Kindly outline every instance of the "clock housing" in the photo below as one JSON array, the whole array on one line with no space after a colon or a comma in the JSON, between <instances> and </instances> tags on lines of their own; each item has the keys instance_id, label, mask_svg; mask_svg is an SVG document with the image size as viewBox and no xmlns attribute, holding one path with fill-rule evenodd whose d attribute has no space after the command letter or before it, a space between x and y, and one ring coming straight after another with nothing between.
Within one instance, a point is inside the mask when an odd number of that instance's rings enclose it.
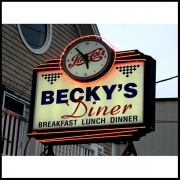
<instances>
[{"instance_id":1,"label":"clock housing","mask_svg":"<svg viewBox=\"0 0 180 180\"><path fill-rule=\"evenodd\" d=\"M62 60L62 66L65 74L72 79L77 81L84 82L89 82L94 81L100 78L106 74L111 68L114 62L113 55L113 51L103 40L92 38L85 38L77 41L71 44L66 50ZM84 57L85 56L88 58L87 63ZM88 62L88 67L87 65Z\"/></svg>"}]
</instances>

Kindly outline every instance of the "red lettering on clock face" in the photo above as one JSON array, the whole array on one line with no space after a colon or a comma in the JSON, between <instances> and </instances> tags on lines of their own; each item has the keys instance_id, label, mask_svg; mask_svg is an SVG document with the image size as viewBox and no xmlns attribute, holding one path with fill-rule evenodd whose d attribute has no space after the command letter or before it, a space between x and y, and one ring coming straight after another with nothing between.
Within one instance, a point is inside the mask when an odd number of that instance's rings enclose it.
<instances>
[{"instance_id":1,"label":"red lettering on clock face","mask_svg":"<svg viewBox=\"0 0 180 180\"><path fill-rule=\"evenodd\" d=\"M101 48L98 48L88 53L85 54L88 55L89 60L93 62L97 62L101 60L102 60L103 57L105 53L105 50ZM74 56L71 60L72 63L69 64L68 67L71 68L75 66L80 66L84 64L85 64L85 62L83 58L80 54L78 54Z\"/></svg>"}]
</instances>

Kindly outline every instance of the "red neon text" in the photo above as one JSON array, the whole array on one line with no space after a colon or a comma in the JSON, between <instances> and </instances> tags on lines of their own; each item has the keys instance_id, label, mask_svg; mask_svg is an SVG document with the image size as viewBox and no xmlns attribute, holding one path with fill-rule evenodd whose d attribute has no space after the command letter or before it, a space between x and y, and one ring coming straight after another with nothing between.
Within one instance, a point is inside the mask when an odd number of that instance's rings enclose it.
<instances>
[{"instance_id":1,"label":"red neon text","mask_svg":"<svg viewBox=\"0 0 180 180\"><path fill-rule=\"evenodd\" d=\"M93 116L97 116L101 114L104 116L108 114L114 115L120 113L121 106L120 105L116 105L109 110L107 106L102 106L98 107L95 111L94 107L90 107L89 110L87 106L83 101L82 103L82 99L78 100L76 101L78 101L77 105L75 109L71 115L64 115L60 117L64 119L71 118L79 118L84 116L85 115L90 116L88 117L95 115ZM132 104L126 104L128 105L124 105L122 112L122 114L125 114L127 110L132 108ZM80 106L84 108L83 113L81 110L81 114L77 114L78 110ZM95 105L96 103L94 100L93 104ZM65 103L69 106L71 106L67 103L69 102Z\"/></svg>"}]
</instances>

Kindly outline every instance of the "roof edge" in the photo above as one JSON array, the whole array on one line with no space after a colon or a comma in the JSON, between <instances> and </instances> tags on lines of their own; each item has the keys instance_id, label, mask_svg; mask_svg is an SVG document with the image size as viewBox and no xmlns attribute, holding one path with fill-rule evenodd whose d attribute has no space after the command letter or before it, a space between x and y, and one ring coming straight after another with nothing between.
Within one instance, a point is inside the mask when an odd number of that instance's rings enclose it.
<instances>
[{"instance_id":1,"label":"roof edge","mask_svg":"<svg viewBox=\"0 0 180 180\"><path fill-rule=\"evenodd\" d=\"M178 101L178 98L155 98L155 101Z\"/></svg>"},{"instance_id":2,"label":"roof edge","mask_svg":"<svg viewBox=\"0 0 180 180\"><path fill-rule=\"evenodd\" d=\"M76 27L80 36L92 35L96 35L100 36L100 34L98 28L96 24L76 24Z\"/></svg>"}]
</instances>

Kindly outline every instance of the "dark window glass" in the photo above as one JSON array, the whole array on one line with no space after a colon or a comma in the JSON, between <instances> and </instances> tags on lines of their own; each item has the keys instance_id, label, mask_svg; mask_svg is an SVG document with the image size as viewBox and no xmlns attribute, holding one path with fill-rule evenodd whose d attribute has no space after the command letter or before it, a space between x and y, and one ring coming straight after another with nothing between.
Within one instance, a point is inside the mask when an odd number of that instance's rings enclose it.
<instances>
[{"instance_id":1,"label":"dark window glass","mask_svg":"<svg viewBox=\"0 0 180 180\"><path fill-rule=\"evenodd\" d=\"M30 47L34 49L38 49L41 48L44 44L46 39L47 29L47 25L43 24L22 24L20 25L21 31L26 41L29 45Z\"/></svg>"},{"instance_id":2,"label":"dark window glass","mask_svg":"<svg viewBox=\"0 0 180 180\"><path fill-rule=\"evenodd\" d=\"M26 104L25 113L25 118L29 119L30 109L31 108L27 105Z\"/></svg>"},{"instance_id":3,"label":"dark window glass","mask_svg":"<svg viewBox=\"0 0 180 180\"><path fill-rule=\"evenodd\" d=\"M22 116L23 116L24 106L25 105L7 96L5 96L5 101L4 108L5 108L16 113L21 115Z\"/></svg>"}]
</instances>

